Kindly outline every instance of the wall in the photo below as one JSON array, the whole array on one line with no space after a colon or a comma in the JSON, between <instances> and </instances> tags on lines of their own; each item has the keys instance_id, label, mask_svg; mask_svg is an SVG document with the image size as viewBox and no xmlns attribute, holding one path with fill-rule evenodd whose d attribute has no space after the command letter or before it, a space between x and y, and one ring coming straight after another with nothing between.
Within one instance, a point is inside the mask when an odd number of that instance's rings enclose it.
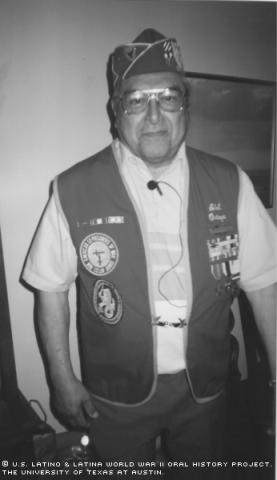
<instances>
[{"instance_id":1,"label":"wall","mask_svg":"<svg viewBox=\"0 0 277 480\"><path fill-rule=\"evenodd\" d=\"M48 389L33 327L33 296L18 281L27 250L43 208L47 200L49 183L57 173L101 148L110 142L109 124L105 109L108 98L105 76L107 58L116 45L133 39L143 28L151 26L168 35L176 36L181 46L186 69L191 71L241 76L273 80L275 75L274 4L261 2L206 2L126 0L0 0L0 143L1 147L0 210L11 318L19 386L28 399L37 398L46 410L49 422L60 431L62 426L50 414ZM79 372L75 327L72 321L71 344L74 365ZM74 302L74 290L71 295L72 306Z\"/></svg>"}]
</instances>

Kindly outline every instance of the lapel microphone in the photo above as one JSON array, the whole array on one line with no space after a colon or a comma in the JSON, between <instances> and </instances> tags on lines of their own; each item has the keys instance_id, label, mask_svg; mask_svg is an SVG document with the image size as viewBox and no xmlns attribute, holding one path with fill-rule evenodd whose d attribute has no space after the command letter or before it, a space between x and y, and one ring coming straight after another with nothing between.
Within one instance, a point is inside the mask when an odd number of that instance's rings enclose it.
<instances>
[{"instance_id":1,"label":"lapel microphone","mask_svg":"<svg viewBox=\"0 0 277 480\"><path fill-rule=\"evenodd\" d=\"M157 189L157 191L158 191L160 195L164 195L163 194L159 186L159 183L157 181L151 180L147 183L147 186L149 190L153 190Z\"/></svg>"}]
</instances>

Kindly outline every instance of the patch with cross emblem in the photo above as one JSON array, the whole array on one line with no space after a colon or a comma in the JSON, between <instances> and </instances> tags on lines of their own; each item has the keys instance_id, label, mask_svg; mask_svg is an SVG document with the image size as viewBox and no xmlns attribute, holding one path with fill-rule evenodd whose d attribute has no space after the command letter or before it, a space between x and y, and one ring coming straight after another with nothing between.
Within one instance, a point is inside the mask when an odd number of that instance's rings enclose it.
<instances>
[{"instance_id":1,"label":"patch with cross emblem","mask_svg":"<svg viewBox=\"0 0 277 480\"><path fill-rule=\"evenodd\" d=\"M122 317L123 311L122 299L119 293L115 287L112 283L105 280L96 280L93 291L93 305L96 312L99 317L106 323L110 325L114 325L118 323Z\"/></svg>"},{"instance_id":2,"label":"patch with cross emblem","mask_svg":"<svg viewBox=\"0 0 277 480\"><path fill-rule=\"evenodd\" d=\"M119 253L118 248L115 242L111 237L106 234L102 233L94 233L85 237L81 244L80 249L80 256L82 263L87 270L92 274L98 276L104 276L108 274L114 270L118 262L119 258Z\"/></svg>"}]
</instances>

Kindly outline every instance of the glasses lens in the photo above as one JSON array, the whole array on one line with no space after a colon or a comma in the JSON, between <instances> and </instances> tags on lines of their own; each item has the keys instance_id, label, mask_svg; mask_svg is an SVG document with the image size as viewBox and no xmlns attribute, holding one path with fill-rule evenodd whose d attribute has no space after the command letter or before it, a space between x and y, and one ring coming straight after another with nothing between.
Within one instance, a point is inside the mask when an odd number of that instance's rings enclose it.
<instances>
[{"instance_id":1,"label":"glasses lens","mask_svg":"<svg viewBox=\"0 0 277 480\"><path fill-rule=\"evenodd\" d=\"M123 110L127 112L128 113L139 113L143 111L146 107L148 100L148 94L141 91L136 91L134 92L126 93L122 98L122 102Z\"/></svg>"},{"instance_id":2,"label":"glasses lens","mask_svg":"<svg viewBox=\"0 0 277 480\"><path fill-rule=\"evenodd\" d=\"M166 89L166 90L160 93L158 97L159 99L160 106L163 110L171 112L175 112L180 110L183 105L183 100L184 96L182 92L180 90L176 89Z\"/></svg>"}]
</instances>

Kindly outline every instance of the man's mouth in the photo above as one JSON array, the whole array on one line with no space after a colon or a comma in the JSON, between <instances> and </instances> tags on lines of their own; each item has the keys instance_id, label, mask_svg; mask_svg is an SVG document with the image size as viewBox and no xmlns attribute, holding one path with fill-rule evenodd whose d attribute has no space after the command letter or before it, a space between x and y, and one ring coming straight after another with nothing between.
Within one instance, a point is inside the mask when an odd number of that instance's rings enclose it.
<instances>
[{"instance_id":1,"label":"man's mouth","mask_svg":"<svg viewBox=\"0 0 277 480\"><path fill-rule=\"evenodd\" d=\"M159 136L163 136L166 135L167 132L164 130L160 130L156 131L147 131L142 133L142 136L151 137Z\"/></svg>"}]
</instances>

